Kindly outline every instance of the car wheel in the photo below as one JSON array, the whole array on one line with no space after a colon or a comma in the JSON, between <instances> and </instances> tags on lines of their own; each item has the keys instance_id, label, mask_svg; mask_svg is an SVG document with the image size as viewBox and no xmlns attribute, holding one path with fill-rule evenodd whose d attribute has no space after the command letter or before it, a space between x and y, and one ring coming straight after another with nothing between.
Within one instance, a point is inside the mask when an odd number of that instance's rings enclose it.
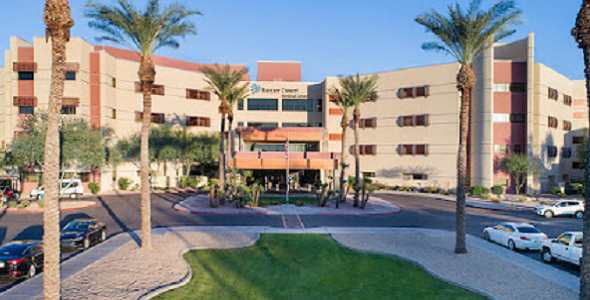
<instances>
[{"instance_id":1,"label":"car wheel","mask_svg":"<svg viewBox=\"0 0 590 300\"><path fill-rule=\"evenodd\" d=\"M508 249L512 251L516 251L517 250L515 244L513 240L509 240L508 243Z\"/></svg>"},{"instance_id":2,"label":"car wheel","mask_svg":"<svg viewBox=\"0 0 590 300\"><path fill-rule=\"evenodd\" d=\"M490 236L488 232L484 232L484 240L489 241L491 241Z\"/></svg>"},{"instance_id":3,"label":"car wheel","mask_svg":"<svg viewBox=\"0 0 590 300\"><path fill-rule=\"evenodd\" d=\"M547 210L546 212L545 210L544 216L547 218L551 218L555 215L554 214L551 210Z\"/></svg>"},{"instance_id":4,"label":"car wheel","mask_svg":"<svg viewBox=\"0 0 590 300\"><path fill-rule=\"evenodd\" d=\"M36 266L35 268L34 264L31 264L28 269L26 277L29 278L31 278L35 276L36 274Z\"/></svg>"},{"instance_id":5,"label":"car wheel","mask_svg":"<svg viewBox=\"0 0 590 300\"><path fill-rule=\"evenodd\" d=\"M106 231L104 230L102 230L101 233L100 241L103 242L106 240Z\"/></svg>"},{"instance_id":6,"label":"car wheel","mask_svg":"<svg viewBox=\"0 0 590 300\"><path fill-rule=\"evenodd\" d=\"M83 249L85 250L89 248L90 246L90 242L89 238L85 238L83 241Z\"/></svg>"},{"instance_id":7,"label":"car wheel","mask_svg":"<svg viewBox=\"0 0 590 300\"><path fill-rule=\"evenodd\" d=\"M554 259L552 255L551 256L551 251L547 248L543 248L542 253L542 260L546 263L552 263Z\"/></svg>"},{"instance_id":8,"label":"car wheel","mask_svg":"<svg viewBox=\"0 0 590 300\"><path fill-rule=\"evenodd\" d=\"M40 200L40 195L37 195L36 198L36 200Z\"/></svg>"},{"instance_id":9,"label":"car wheel","mask_svg":"<svg viewBox=\"0 0 590 300\"><path fill-rule=\"evenodd\" d=\"M583 219L584 215L584 212L580 211L579 211L575 213L575 217L578 219Z\"/></svg>"}]
</instances>

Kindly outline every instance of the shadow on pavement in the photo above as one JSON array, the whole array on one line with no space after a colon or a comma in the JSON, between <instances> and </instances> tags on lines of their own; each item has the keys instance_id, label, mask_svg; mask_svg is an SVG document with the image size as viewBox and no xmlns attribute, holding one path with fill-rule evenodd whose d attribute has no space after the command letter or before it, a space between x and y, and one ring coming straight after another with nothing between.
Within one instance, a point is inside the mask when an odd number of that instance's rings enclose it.
<instances>
[{"instance_id":1,"label":"shadow on pavement","mask_svg":"<svg viewBox=\"0 0 590 300\"><path fill-rule=\"evenodd\" d=\"M129 229L127 225L117 216L109 206L103 199L102 197L97 197L97 201L98 200L109 215L117 224L122 230L124 232L130 236L136 243L139 246L141 246L141 240L139 236L133 231Z\"/></svg>"}]
</instances>

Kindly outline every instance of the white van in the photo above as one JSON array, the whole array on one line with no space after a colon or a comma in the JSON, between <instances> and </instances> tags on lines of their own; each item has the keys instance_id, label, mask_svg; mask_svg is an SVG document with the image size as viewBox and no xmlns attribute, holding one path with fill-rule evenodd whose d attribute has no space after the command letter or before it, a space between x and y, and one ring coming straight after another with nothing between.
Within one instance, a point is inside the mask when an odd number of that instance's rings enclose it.
<instances>
[{"instance_id":1,"label":"white van","mask_svg":"<svg viewBox=\"0 0 590 300\"><path fill-rule=\"evenodd\" d=\"M84 193L84 188L80 179L65 179L60 181L60 187L61 185L60 193L60 197L67 197L73 199L77 199L81 197ZM31 191L31 198L40 199L44 198L44 185L39 188Z\"/></svg>"}]
</instances>

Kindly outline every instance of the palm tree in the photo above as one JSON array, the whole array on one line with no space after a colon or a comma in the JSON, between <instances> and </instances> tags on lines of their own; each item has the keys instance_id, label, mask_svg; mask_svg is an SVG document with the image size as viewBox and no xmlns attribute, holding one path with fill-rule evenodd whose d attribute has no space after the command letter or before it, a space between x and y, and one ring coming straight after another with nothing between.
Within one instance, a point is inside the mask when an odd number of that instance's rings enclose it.
<instances>
[{"instance_id":1,"label":"palm tree","mask_svg":"<svg viewBox=\"0 0 590 300\"><path fill-rule=\"evenodd\" d=\"M236 93L236 89L239 89L238 85L242 81L243 77L247 72L246 68L232 71L230 65L221 66L217 65L214 67L202 67L201 70L205 75L207 79L205 80L221 101L219 108L219 113L221 114L221 118L219 162L219 179L221 188L225 189L225 178L226 176L225 161L224 143L225 139L225 121L226 117L230 112L230 105L228 98L232 97L232 93Z\"/></svg>"},{"instance_id":2,"label":"palm tree","mask_svg":"<svg viewBox=\"0 0 590 300\"><path fill-rule=\"evenodd\" d=\"M66 45L70 38L70 29L74 24L71 14L70 6L68 0L47 0L45 4L44 19L46 26L46 39L51 38L52 48L52 74L50 96L48 106L48 118L45 148L44 180L46 189L45 196L43 248L44 246L44 299L53 300L61 299L60 278L61 280L60 267L61 254L60 249L60 238L59 229L60 215L58 197L58 188L60 148L59 130L60 114L64 91L65 81Z\"/></svg>"},{"instance_id":3,"label":"palm tree","mask_svg":"<svg viewBox=\"0 0 590 300\"><path fill-rule=\"evenodd\" d=\"M425 43L421 46L425 50L443 52L453 57L459 63L460 67L457 77L457 88L461 94L460 129L460 136L457 165L458 176L457 181L456 224L456 244L455 253L466 253L465 234L465 203L466 181L467 153L466 149L468 128L470 123L469 116L471 96L476 80L472 67L473 61L495 43L515 33L511 26L519 22L521 14L514 0L506 0L498 2L487 11L480 10L482 0L473 0L466 11L458 3L448 7L449 16L444 16L435 11L422 14L416 18L416 22L425 27L427 31L433 33L439 41Z\"/></svg>"},{"instance_id":4,"label":"palm tree","mask_svg":"<svg viewBox=\"0 0 590 300\"><path fill-rule=\"evenodd\" d=\"M572 33L579 46L583 51L584 55L585 73L586 79L587 101L590 105L590 0L584 0L582 7L577 17L576 26L573 30ZM580 300L590 300L590 214L585 213L583 223L583 244L582 242L583 251L580 278ZM588 138L584 138L586 147L585 151L577 151L580 153L585 153L585 180L586 184L585 199L585 207L590 207L590 143L588 143Z\"/></svg>"},{"instance_id":5,"label":"palm tree","mask_svg":"<svg viewBox=\"0 0 590 300\"><path fill-rule=\"evenodd\" d=\"M232 128L234 117L234 108L237 103L248 97L248 82L243 85L234 87L227 98L229 107L227 119L228 119L228 142L227 153L226 157L232 158L231 154L233 154L235 150L232 135ZM228 168L228 163L226 160L226 168Z\"/></svg>"},{"instance_id":6,"label":"palm tree","mask_svg":"<svg viewBox=\"0 0 590 300\"><path fill-rule=\"evenodd\" d=\"M348 117L348 113L350 109L354 106L350 98L346 92L346 87L351 78L347 77L343 77L338 80L340 80L340 84L343 88L342 91L334 87L330 92L330 96L334 99L334 102L342 109L343 113L341 121L342 134L341 135L341 148L340 171L340 188L341 192L340 194L341 200L336 202L336 208L338 208L340 201L345 201L346 193L345 178L345 170L348 166L346 163L346 131L349 122Z\"/></svg>"},{"instance_id":7,"label":"palm tree","mask_svg":"<svg viewBox=\"0 0 590 300\"><path fill-rule=\"evenodd\" d=\"M361 115L360 106L367 101L369 101L376 96L376 88L378 76L374 75L373 76L361 79L358 74L349 81L349 94L354 105L353 116L353 128L355 141L354 145L355 167L355 184L354 207L359 207L359 193L361 185L360 168L360 158L359 135L359 131Z\"/></svg>"},{"instance_id":8,"label":"palm tree","mask_svg":"<svg viewBox=\"0 0 590 300\"><path fill-rule=\"evenodd\" d=\"M151 211L149 177L149 136L152 106L152 92L156 74L155 65L152 58L156 51L164 47L177 49L180 45L177 38L196 34L196 25L187 18L202 14L198 11L187 9L183 4L176 3L164 8L160 6L159 0L149 0L145 11L139 11L127 0L116 0L117 4L112 6L92 1L87 2L85 16L91 19L89 26L104 34L96 40L103 41L108 41L126 46L135 51L140 58L139 78L143 95L143 113L141 135L140 165L141 173L141 193L142 249L151 249Z\"/></svg>"}]
</instances>

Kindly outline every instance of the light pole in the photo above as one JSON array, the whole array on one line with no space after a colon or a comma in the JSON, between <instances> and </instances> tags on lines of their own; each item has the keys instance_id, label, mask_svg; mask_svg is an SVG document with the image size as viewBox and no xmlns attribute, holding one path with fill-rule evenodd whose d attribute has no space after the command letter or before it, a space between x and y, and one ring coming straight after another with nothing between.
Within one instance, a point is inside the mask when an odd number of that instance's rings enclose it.
<instances>
[{"instance_id":1,"label":"light pole","mask_svg":"<svg viewBox=\"0 0 590 300\"><path fill-rule=\"evenodd\" d=\"M590 0L584 0L576 21L576 25L572 33L579 47L584 52L584 63L585 67L584 71L586 80L587 103L590 107ZM590 213L585 213L583 221L583 252L581 265L580 282L580 300L590 300ZM586 207L590 207L590 144L586 152L585 171L585 175L586 189L584 194ZM589 119L590 122L590 114Z\"/></svg>"}]
</instances>

